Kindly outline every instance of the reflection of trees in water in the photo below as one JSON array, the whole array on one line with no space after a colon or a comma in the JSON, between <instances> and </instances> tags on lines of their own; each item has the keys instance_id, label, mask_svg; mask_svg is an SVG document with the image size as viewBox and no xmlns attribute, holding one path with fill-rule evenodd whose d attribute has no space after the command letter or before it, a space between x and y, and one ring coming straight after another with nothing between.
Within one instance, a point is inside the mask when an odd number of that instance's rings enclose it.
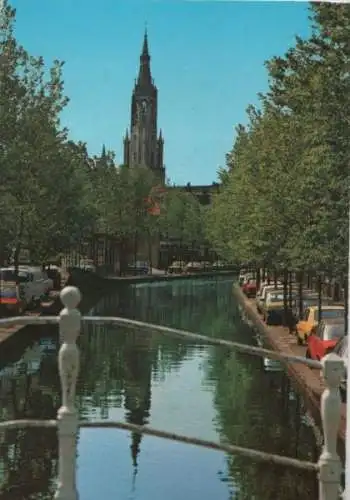
<instances>
[{"instance_id":1,"label":"reflection of trees in water","mask_svg":"<svg viewBox=\"0 0 350 500\"><path fill-rule=\"evenodd\" d=\"M221 317L221 327L231 328L238 313L237 307L232 305L231 292L232 282L217 280L208 281L196 280L192 281L186 280L159 284L142 284L123 287L114 294L102 299L91 314L112 316L119 315L130 318L210 335L217 334L217 325L216 320ZM153 333L152 337L153 355L153 372L155 377L162 379L168 371L179 369L183 360L192 356L200 346L194 346L193 343ZM223 332L219 331L219 336Z\"/></svg>"},{"instance_id":2,"label":"reflection of trees in water","mask_svg":"<svg viewBox=\"0 0 350 500\"><path fill-rule=\"evenodd\" d=\"M48 500L53 498L55 487L54 481L57 471L57 438L55 429L25 429L21 430L11 430L5 431L1 444L1 481L0 500L30 500L35 499Z\"/></svg>"},{"instance_id":3,"label":"reflection of trees in water","mask_svg":"<svg viewBox=\"0 0 350 500\"><path fill-rule=\"evenodd\" d=\"M167 283L153 285L147 284L121 287L115 294L104 297L89 314L107 316L120 315L153 323L161 324L212 335L217 326L214 318L225 317L220 326L227 325L229 316L234 317L238 310L231 305L231 282L223 283L215 280L211 282L198 280ZM132 331L117 327L90 324L84 326L83 334L80 342L82 347L82 366L79 385L90 398L90 405L101 410L101 417L108 418L108 406L120 407L123 387L123 368L125 343L133 341L134 348L138 349L139 340L145 338L144 348L148 353L148 359L151 364L151 371L155 380L163 380L169 371L178 370L185 359L192 357L194 352L202 347L192 343L154 333L141 332L136 338ZM82 408L83 414L89 411Z\"/></svg>"},{"instance_id":4,"label":"reflection of trees in water","mask_svg":"<svg viewBox=\"0 0 350 500\"><path fill-rule=\"evenodd\" d=\"M290 385L284 373L264 373L261 360L219 349L213 349L213 353L208 363L208 377L216 382L215 404L217 409L217 423L218 429L223 438L231 443L241 446L299 458L314 461L317 455L314 438L309 429L301 424L300 399L297 395L292 399ZM241 488L237 497L241 500L269 500L275 498L286 500L297 498L304 499L317 498L317 483L314 475L287 468L258 463L236 456L227 458L229 476ZM247 327L243 325L237 331L235 340L241 341L247 332Z\"/></svg>"},{"instance_id":5,"label":"reflection of trees in water","mask_svg":"<svg viewBox=\"0 0 350 500\"><path fill-rule=\"evenodd\" d=\"M80 410L83 417L109 418L109 408L125 408L127 421L142 425L148 422L151 404L151 380L163 380L168 372L179 369L183 361L202 347L158 334L126 329L118 327L89 324L84 327L80 342L82 350L81 369L77 391ZM219 282L205 283L186 281L182 282L153 286L129 286L120 288L115 294L102 299L89 314L108 316L119 315L130 318L210 334L215 327L212 319L218 316L233 317L238 311L227 306L231 303L231 282L224 287ZM133 434L131 449L135 466L140 446L140 437Z\"/></svg>"},{"instance_id":6,"label":"reflection of trees in water","mask_svg":"<svg viewBox=\"0 0 350 500\"><path fill-rule=\"evenodd\" d=\"M141 331L126 330L122 327L85 324L79 341L81 349L81 368L77 390L77 403L82 418L108 418L110 408L124 409L126 421L142 425L148 423L151 409L151 380L163 378L172 370L178 370L185 359L190 357L201 347L154 333L150 335ZM188 281L164 286L127 287L116 294L103 299L91 314L118 315L158 323L212 335L216 332L220 335L232 335L237 309L231 305L231 284L221 285L215 282L205 285ZM3 486L0 495L0 500L11 499L18 500L36 498L52 498L53 492L52 479L56 474L57 448L56 433L51 430L29 429L21 431L5 431L2 436L1 447ZM38 372L30 376L24 373L9 384L5 400L0 386L0 394L3 419L32 417L37 418L55 418L60 401L60 389L57 368L57 353L43 358ZM137 456L140 451L141 438L137 435L131 435L131 455L136 470ZM216 318L225 318L221 322Z\"/></svg>"},{"instance_id":7,"label":"reflection of trees in water","mask_svg":"<svg viewBox=\"0 0 350 500\"><path fill-rule=\"evenodd\" d=\"M17 430L7 429L0 434L0 467L1 479L0 500L12 500L52 499L55 490L54 479L56 477L58 452L56 429L23 429ZM59 388L57 371L55 371L55 357L44 356L36 373L30 374L21 373L18 377L12 379L6 383L2 379L1 396L1 406L7 410L3 417L7 419L38 418L47 419L56 418L59 401Z\"/></svg>"}]
</instances>

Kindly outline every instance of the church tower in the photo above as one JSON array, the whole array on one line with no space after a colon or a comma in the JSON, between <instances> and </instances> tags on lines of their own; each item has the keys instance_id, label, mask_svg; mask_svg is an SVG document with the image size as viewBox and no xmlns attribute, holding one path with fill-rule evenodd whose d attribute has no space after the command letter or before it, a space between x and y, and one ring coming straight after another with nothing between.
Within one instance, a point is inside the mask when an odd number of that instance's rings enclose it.
<instances>
[{"instance_id":1,"label":"church tower","mask_svg":"<svg viewBox=\"0 0 350 500\"><path fill-rule=\"evenodd\" d=\"M131 113L130 136L128 129L124 137L124 164L130 167L139 166L147 167L157 175L161 183L165 184L165 169L163 163L163 154L164 142L161 131L157 137L157 98L158 91L151 74L150 62L151 58L149 54L147 30L145 31L142 50L140 57L140 64L138 77L135 83L132 95L131 104Z\"/></svg>"}]
</instances>

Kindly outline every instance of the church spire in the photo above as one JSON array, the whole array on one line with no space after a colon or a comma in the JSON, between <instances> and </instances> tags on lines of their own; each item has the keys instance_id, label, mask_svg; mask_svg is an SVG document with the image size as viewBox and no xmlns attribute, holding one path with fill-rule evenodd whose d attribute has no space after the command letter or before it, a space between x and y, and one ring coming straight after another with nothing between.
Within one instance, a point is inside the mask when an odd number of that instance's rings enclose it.
<instances>
[{"instance_id":1,"label":"church spire","mask_svg":"<svg viewBox=\"0 0 350 500\"><path fill-rule=\"evenodd\" d=\"M149 56L148 41L148 37L147 26L145 29L143 45L142 54L142 56L146 57Z\"/></svg>"},{"instance_id":2,"label":"church spire","mask_svg":"<svg viewBox=\"0 0 350 500\"><path fill-rule=\"evenodd\" d=\"M148 44L148 36L147 29L145 29L143 44L142 51L140 57L140 65L138 78L138 82L136 82L140 85L151 85L152 81L150 65L150 59Z\"/></svg>"}]
</instances>

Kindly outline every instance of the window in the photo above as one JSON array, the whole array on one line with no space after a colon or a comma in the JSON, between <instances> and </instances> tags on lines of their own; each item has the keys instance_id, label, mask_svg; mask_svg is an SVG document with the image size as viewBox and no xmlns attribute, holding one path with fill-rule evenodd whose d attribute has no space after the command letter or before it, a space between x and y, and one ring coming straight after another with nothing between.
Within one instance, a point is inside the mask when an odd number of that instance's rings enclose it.
<instances>
[{"instance_id":1,"label":"window","mask_svg":"<svg viewBox=\"0 0 350 500\"><path fill-rule=\"evenodd\" d=\"M16 279L14 270L2 270L0 273L0 279L3 281L13 281Z\"/></svg>"},{"instance_id":2,"label":"window","mask_svg":"<svg viewBox=\"0 0 350 500\"><path fill-rule=\"evenodd\" d=\"M3 298L16 298L18 297L17 292L17 288L15 287L10 287L12 286L4 288L2 288L0 290L0 296Z\"/></svg>"},{"instance_id":3,"label":"window","mask_svg":"<svg viewBox=\"0 0 350 500\"><path fill-rule=\"evenodd\" d=\"M343 336L345 331L345 326L342 322L338 324L330 325L325 325L325 327L323 330L323 340L328 341L333 340L337 340Z\"/></svg>"},{"instance_id":4,"label":"window","mask_svg":"<svg viewBox=\"0 0 350 500\"><path fill-rule=\"evenodd\" d=\"M18 273L18 278L21 283L26 283L24 282L32 281L30 273L27 273L22 271Z\"/></svg>"},{"instance_id":5,"label":"window","mask_svg":"<svg viewBox=\"0 0 350 500\"><path fill-rule=\"evenodd\" d=\"M344 309L321 309L321 318L324 319L329 319L343 317L344 315ZM315 321L318 321L319 319L319 312L317 309L315 312Z\"/></svg>"},{"instance_id":6,"label":"window","mask_svg":"<svg viewBox=\"0 0 350 500\"><path fill-rule=\"evenodd\" d=\"M271 302L283 302L283 294L272 294L268 296L268 301Z\"/></svg>"}]
</instances>

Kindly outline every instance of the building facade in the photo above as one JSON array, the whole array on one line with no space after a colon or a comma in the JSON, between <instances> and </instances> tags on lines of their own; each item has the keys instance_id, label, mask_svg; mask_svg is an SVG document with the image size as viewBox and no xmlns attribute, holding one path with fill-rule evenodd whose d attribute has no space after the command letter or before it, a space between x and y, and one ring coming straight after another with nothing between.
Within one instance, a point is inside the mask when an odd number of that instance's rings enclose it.
<instances>
[{"instance_id":1,"label":"building facade","mask_svg":"<svg viewBox=\"0 0 350 500\"><path fill-rule=\"evenodd\" d=\"M184 191L189 193L193 195L198 201L201 205L206 206L211 204L213 195L218 193L220 188L220 184L214 182L210 185L192 185L188 183L184 186L175 186L171 189L176 189Z\"/></svg>"},{"instance_id":2,"label":"building facade","mask_svg":"<svg viewBox=\"0 0 350 500\"><path fill-rule=\"evenodd\" d=\"M135 82L131 100L131 110L130 133L127 129L124 139L124 164L132 168L138 166L149 168L159 179L161 184L165 184L165 169L163 161L164 147L164 142L161 129L158 136L157 118L158 110L158 90L152 77L150 64L151 58L149 52L147 30L144 36L142 51L140 57L140 63L138 77Z\"/></svg>"}]
</instances>

